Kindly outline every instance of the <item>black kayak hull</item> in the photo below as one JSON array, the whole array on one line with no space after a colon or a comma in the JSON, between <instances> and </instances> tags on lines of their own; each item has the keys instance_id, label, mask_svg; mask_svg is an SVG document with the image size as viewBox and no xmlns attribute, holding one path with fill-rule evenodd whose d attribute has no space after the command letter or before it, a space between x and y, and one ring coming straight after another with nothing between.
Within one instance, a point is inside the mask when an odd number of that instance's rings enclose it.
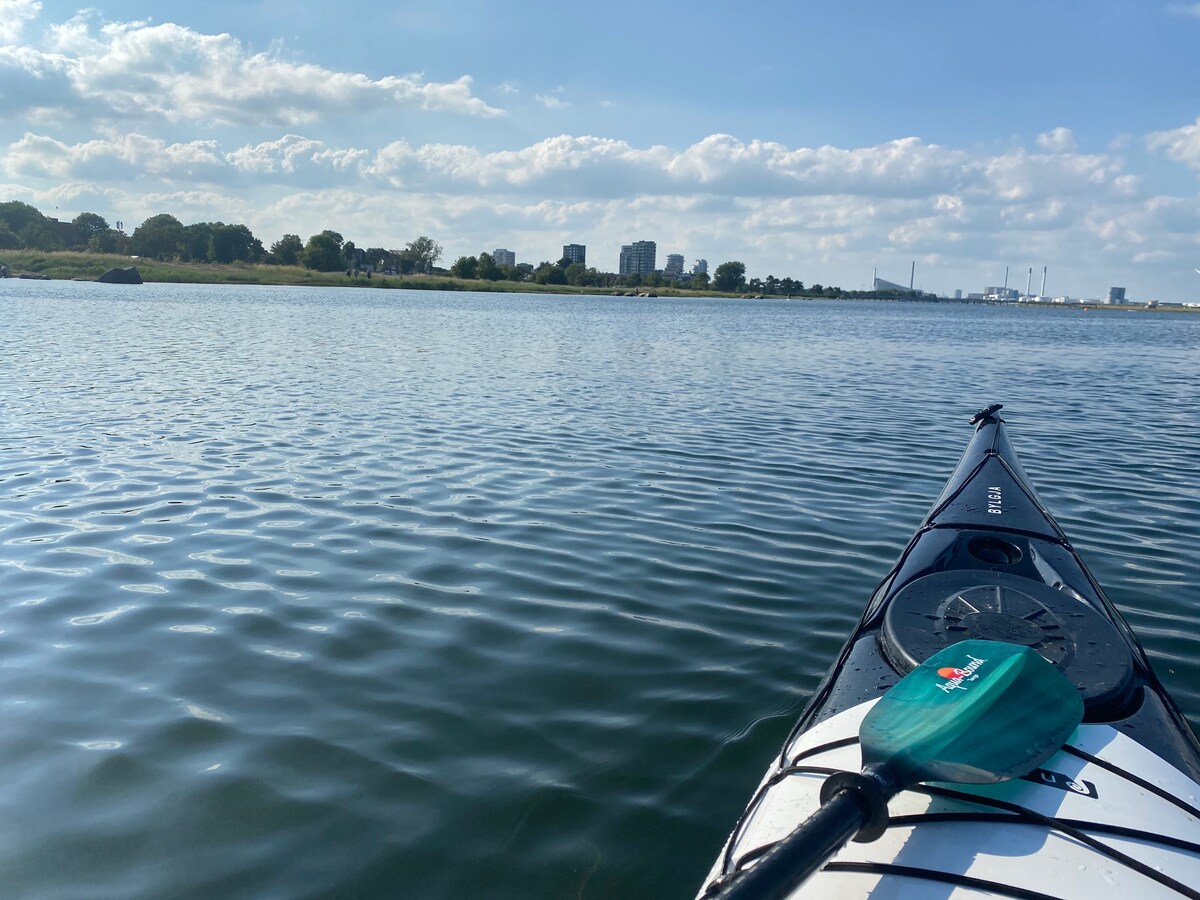
<instances>
[{"instance_id":1,"label":"black kayak hull","mask_svg":"<svg viewBox=\"0 0 1200 900\"><path fill-rule=\"evenodd\" d=\"M799 720L797 732L850 706L872 699L942 646L972 637L1028 644L1058 666L1085 695L1085 722L1106 722L1126 732L1196 780L1200 780L1200 746L1180 710L1159 682L1139 641L1039 499L1022 468L997 412L983 417L947 485L890 572L873 593L860 622ZM955 611L950 597L973 590L999 588L1008 611L984 610L967 621L954 621L954 614L968 609L970 593ZM1051 618L1036 635L1025 623Z\"/></svg>"}]
</instances>

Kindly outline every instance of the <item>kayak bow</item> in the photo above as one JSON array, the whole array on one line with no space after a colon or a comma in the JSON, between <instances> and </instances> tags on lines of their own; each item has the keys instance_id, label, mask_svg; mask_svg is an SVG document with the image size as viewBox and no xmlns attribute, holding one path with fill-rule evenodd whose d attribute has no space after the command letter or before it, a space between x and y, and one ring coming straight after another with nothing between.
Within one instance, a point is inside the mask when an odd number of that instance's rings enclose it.
<instances>
[{"instance_id":1,"label":"kayak bow","mask_svg":"<svg viewBox=\"0 0 1200 900\"><path fill-rule=\"evenodd\" d=\"M1053 898L1200 897L1200 786L1200 744L1154 674L1143 648L1034 492L1007 437L997 404L975 415L973 439L925 520L867 604L863 617L802 715L714 864L699 897L847 898L872 896ZM957 720L930 723L926 709L909 708L913 726L906 726L895 695L937 654L979 646L982 641L1029 648L1059 671L1082 705L1082 725L1062 732L1023 772L995 761L992 772L1014 780L963 777L963 769L933 767L964 734ZM888 749L913 767L869 826L848 821L857 815L844 787L870 774L880 714L893 723ZM997 708L1005 730L1028 729L1031 743L1046 739L1052 730L1023 721L1018 701L1034 720L1045 705L1035 691ZM821 807L822 824L834 821L823 800L836 800L846 810L838 824L798 827ZM838 851L840 830L859 837L822 866L824 856L798 861L798 855ZM943 668L947 684L970 677L974 670ZM871 803L858 799L865 824ZM783 880L815 873L801 885ZM971 749L973 764L988 754Z\"/></svg>"}]
</instances>

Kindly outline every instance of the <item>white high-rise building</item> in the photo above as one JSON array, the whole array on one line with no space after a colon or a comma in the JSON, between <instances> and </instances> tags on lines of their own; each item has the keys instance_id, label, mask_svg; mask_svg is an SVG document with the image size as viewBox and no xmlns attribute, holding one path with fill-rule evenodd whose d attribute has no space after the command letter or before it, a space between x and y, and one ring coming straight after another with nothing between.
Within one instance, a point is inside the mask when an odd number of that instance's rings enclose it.
<instances>
[{"instance_id":1,"label":"white high-rise building","mask_svg":"<svg viewBox=\"0 0 1200 900\"><path fill-rule=\"evenodd\" d=\"M700 259L696 259L692 269L692 275L708 274L708 260L701 258Z\"/></svg>"},{"instance_id":2,"label":"white high-rise building","mask_svg":"<svg viewBox=\"0 0 1200 900\"><path fill-rule=\"evenodd\" d=\"M648 274L655 271L656 249L656 243L652 241L638 241L631 244L622 246L619 261L619 275L634 274Z\"/></svg>"},{"instance_id":3,"label":"white high-rise building","mask_svg":"<svg viewBox=\"0 0 1200 900\"><path fill-rule=\"evenodd\" d=\"M505 249L495 249L492 254L496 265L502 265L515 266L515 252Z\"/></svg>"},{"instance_id":4,"label":"white high-rise building","mask_svg":"<svg viewBox=\"0 0 1200 900\"><path fill-rule=\"evenodd\" d=\"M680 278L683 274L684 258L682 254L669 254L667 258L667 263L664 269L664 276L672 278Z\"/></svg>"}]
</instances>

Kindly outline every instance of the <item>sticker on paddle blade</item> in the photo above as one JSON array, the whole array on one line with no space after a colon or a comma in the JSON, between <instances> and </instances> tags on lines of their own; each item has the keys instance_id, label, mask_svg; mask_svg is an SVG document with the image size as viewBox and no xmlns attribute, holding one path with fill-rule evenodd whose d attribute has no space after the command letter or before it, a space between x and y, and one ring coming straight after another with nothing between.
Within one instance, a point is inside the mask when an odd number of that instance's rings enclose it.
<instances>
[{"instance_id":1,"label":"sticker on paddle blade","mask_svg":"<svg viewBox=\"0 0 1200 900\"><path fill-rule=\"evenodd\" d=\"M865 765L884 765L900 782L945 781L960 783L993 783L1024 775L1040 765L1061 747L1082 720L1083 704L1078 691L1063 674L1027 646L990 641L972 640L959 642L935 654L898 682L867 714L859 731Z\"/></svg>"}]
</instances>

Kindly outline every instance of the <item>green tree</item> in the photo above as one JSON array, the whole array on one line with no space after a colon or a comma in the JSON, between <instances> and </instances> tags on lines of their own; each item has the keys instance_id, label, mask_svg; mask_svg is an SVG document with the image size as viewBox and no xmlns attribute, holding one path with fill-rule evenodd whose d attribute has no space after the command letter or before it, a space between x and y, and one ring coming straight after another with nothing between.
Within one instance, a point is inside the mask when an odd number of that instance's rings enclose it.
<instances>
[{"instance_id":1,"label":"green tree","mask_svg":"<svg viewBox=\"0 0 1200 900\"><path fill-rule=\"evenodd\" d=\"M564 270L555 264L547 261L543 261L534 272L534 281L540 284L561 285L565 285L567 281Z\"/></svg>"},{"instance_id":2,"label":"green tree","mask_svg":"<svg viewBox=\"0 0 1200 900\"><path fill-rule=\"evenodd\" d=\"M348 269L356 269L358 266L358 251L356 245L351 241L346 241L342 247L342 255Z\"/></svg>"},{"instance_id":3,"label":"green tree","mask_svg":"<svg viewBox=\"0 0 1200 900\"><path fill-rule=\"evenodd\" d=\"M416 262L419 270L425 273L431 272L433 266L442 256L442 247L430 238L426 236L422 236L406 245L406 250Z\"/></svg>"},{"instance_id":4,"label":"green tree","mask_svg":"<svg viewBox=\"0 0 1200 900\"><path fill-rule=\"evenodd\" d=\"M0 249L20 249L22 245L20 240L17 235L13 232L6 222L0 221Z\"/></svg>"},{"instance_id":5,"label":"green tree","mask_svg":"<svg viewBox=\"0 0 1200 900\"><path fill-rule=\"evenodd\" d=\"M699 272L692 275L691 286L696 289L703 290L707 290L710 285L710 276L705 272Z\"/></svg>"},{"instance_id":6,"label":"green tree","mask_svg":"<svg viewBox=\"0 0 1200 900\"><path fill-rule=\"evenodd\" d=\"M87 243L87 249L93 252L127 255L131 253L132 245L131 238L121 232L111 229L107 229L91 235Z\"/></svg>"},{"instance_id":7,"label":"green tree","mask_svg":"<svg viewBox=\"0 0 1200 900\"><path fill-rule=\"evenodd\" d=\"M568 284L579 286L584 286L591 283L590 276L595 270L589 270L584 263L574 262L567 265L564 271L564 275Z\"/></svg>"},{"instance_id":8,"label":"green tree","mask_svg":"<svg viewBox=\"0 0 1200 900\"><path fill-rule=\"evenodd\" d=\"M297 265L300 260L300 256L304 249L304 243L297 234L284 234L281 239L273 244L270 249L271 255L278 264L285 265Z\"/></svg>"},{"instance_id":9,"label":"green tree","mask_svg":"<svg viewBox=\"0 0 1200 900\"><path fill-rule=\"evenodd\" d=\"M245 224L229 224L215 223L212 227L210 241L209 258L215 262L227 264L237 261L250 262L261 258L263 251L261 243Z\"/></svg>"},{"instance_id":10,"label":"green tree","mask_svg":"<svg viewBox=\"0 0 1200 900\"><path fill-rule=\"evenodd\" d=\"M407 248L397 253L397 271L402 275L424 270L419 259L413 251Z\"/></svg>"},{"instance_id":11,"label":"green tree","mask_svg":"<svg viewBox=\"0 0 1200 900\"><path fill-rule=\"evenodd\" d=\"M331 230L326 230L310 237L304 249L302 256L302 263L306 268L322 271L335 271L341 269L344 261L342 255L343 237L338 233Z\"/></svg>"},{"instance_id":12,"label":"green tree","mask_svg":"<svg viewBox=\"0 0 1200 900\"><path fill-rule=\"evenodd\" d=\"M18 234L29 225L36 222L43 222L47 221L41 212L31 205L18 201L9 201L0 204L0 222L4 222L14 234Z\"/></svg>"},{"instance_id":13,"label":"green tree","mask_svg":"<svg viewBox=\"0 0 1200 900\"><path fill-rule=\"evenodd\" d=\"M71 221L80 234L80 242L86 245L94 235L109 230L109 224L102 216L89 212L82 212Z\"/></svg>"},{"instance_id":14,"label":"green tree","mask_svg":"<svg viewBox=\"0 0 1200 900\"><path fill-rule=\"evenodd\" d=\"M199 222L182 227L182 235L179 242L179 254L182 259L199 262L207 262L210 257L211 241L213 229L222 223Z\"/></svg>"},{"instance_id":15,"label":"green tree","mask_svg":"<svg viewBox=\"0 0 1200 900\"><path fill-rule=\"evenodd\" d=\"M477 277L479 260L475 257L465 256L460 257L451 267L450 271L453 276L457 278L468 279L473 279Z\"/></svg>"},{"instance_id":16,"label":"green tree","mask_svg":"<svg viewBox=\"0 0 1200 900\"><path fill-rule=\"evenodd\" d=\"M480 254L478 265L478 278L489 281L498 281L503 277L503 273L500 268L496 263L493 255L485 252Z\"/></svg>"},{"instance_id":17,"label":"green tree","mask_svg":"<svg viewBox=\"0 0 1200 900\"><path fill-rule=\"evenodd\" d=\"M368 248L366 251L366 261L377 271L382 270L386 265L390 253L385 249L381 248Z\"/></svg>"},{"instance_id":18,"label":"green tree","mask_svg":"<svg viewBox=\"0 0 1200 900\"><path fill-rule=\"evenodd\" d=\"M182 224L171 214L160 214L149 218L136 228L131 236L133 253L137 255L163 260L176 257L180 254L184 231Z\"/></svg>"},{"instance_id":19,"label":"green tree","mask_svg":"<svg viewBox=\"0 0 1200 900\"><path fill-rule=\"evenodd\" d=\"M745 264L739 261L729 261L721 264L717 267L712 278L712 285L715 290L729 292L743 290L745 286Z\"/></svg>"},{"instance_id":20,"label":"green tree","mask_svg":"<svg viewBox=\"0 0 1200 900\"><path fill-rule=\"evenodd\" d=\"M62 249L63 243L56 228L48 219L42 216L41 220L32 220L19 231L18 235L25 248L47 251Z\"/></svg>"}]
</instances>

